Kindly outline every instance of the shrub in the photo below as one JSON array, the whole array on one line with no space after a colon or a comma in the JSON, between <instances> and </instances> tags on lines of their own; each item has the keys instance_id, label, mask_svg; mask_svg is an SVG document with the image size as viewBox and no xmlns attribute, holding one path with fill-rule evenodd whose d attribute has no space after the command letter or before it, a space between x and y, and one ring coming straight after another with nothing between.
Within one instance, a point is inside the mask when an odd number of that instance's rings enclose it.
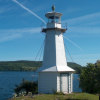
<instances>
[{"instance_id":1,"label":"shrub","mask_svg":"<svg viewBox=\"0 0 100 100\"><path fill-rule=\"evenodd\" d=\"M33 82L25 80L23 80L18 86L17 84L15 89L14 89L16 94L19 96L19 94L23 94L26 95L30 92L33 94L37 94L38 92L38 87L37 82Z\"/></svg>"}]
</instances>

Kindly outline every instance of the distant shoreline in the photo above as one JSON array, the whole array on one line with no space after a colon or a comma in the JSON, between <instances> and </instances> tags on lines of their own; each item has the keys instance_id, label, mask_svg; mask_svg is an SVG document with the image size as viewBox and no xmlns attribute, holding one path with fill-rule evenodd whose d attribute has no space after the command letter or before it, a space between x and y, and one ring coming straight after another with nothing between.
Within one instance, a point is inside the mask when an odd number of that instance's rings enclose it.
<instances>
[{"instance_id":1,"label":"distant shoreline","mask_svg":"<svg viewBox=\"0 0 100 100\"><path fill-rule=\"evenodd\" d=\"M35 71L40 67L42 66L42 61L29 61L25 60L22 60L18 61L0 61L0 72L3 71ZM81 65L71 62L68 62L68 66L69 66L75 70L76 70L76 73L79 74L80 74L82 67Z\"/></svg>"}]
</instances>

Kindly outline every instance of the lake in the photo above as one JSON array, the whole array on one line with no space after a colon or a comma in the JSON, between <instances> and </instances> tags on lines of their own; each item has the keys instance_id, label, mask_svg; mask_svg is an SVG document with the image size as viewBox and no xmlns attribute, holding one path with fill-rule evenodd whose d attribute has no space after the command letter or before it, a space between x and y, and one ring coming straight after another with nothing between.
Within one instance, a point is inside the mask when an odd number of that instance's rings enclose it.
<instances>
[{"instance_id":1,"label":"lake","mask_svg":"<svg viewBox=\"0 0 100 100\"><path fill-rule=\"evenodd\" d=\"M8 98L12 97L13 93L14 95L14 91L15 85L21 84L20 83L24 77L25 81L26 80L34 81L32 80L36 81L38 76L37 77L37 73L31 72L19 72L13 71L10 71L6 72L0 72L0 100L8 100ZM79 79L78 81L79 75L78 74L74 74L73 87L73 91L76 92L81 92L81 89L79 87Z\"/></svg>"}]
</instances>

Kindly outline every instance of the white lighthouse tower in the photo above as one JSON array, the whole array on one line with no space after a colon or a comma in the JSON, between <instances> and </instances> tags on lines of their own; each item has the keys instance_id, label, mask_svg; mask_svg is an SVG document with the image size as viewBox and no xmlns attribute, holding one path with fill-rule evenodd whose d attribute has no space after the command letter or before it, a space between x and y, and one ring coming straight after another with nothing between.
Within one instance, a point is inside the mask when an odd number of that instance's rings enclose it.
<instances>
[{"instance_id":1,"label":"white lighthouse tower","mask_svg":"<svg viewBox=\"0 0 100 100\"><path fill-rule=\"evenodd\" d=\"M47 14L45 15L48 19L47 27L42 30L43 33L44 31L46 35L45 38L45 44L44 51L43 64L41 68L39 69L38 84L38 92L41 93L49 93L58 92L69 93L73 92L73 74L74 70L71 68L67 66L67 62L66 58L65 49L64 45L63 34L66 30L61 27L61 18L62 14L57 12L55 12L55 9L53 5L52 8L52 12L45 13Z\"/></svg>"}]
</instances>

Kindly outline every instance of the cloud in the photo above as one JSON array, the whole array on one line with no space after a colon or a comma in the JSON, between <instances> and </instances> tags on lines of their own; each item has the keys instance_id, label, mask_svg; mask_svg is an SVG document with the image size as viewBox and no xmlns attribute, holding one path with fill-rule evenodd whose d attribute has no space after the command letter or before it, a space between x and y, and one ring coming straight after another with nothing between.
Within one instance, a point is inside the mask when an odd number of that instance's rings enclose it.
<instances>
[{"instance_id":1,"label":"cloud","mask_svg":"<svg viewBox=\"0 0 100 100\"><path fill-rule=\"evenodd\" d=\"M76 12L82 11L84 10L77 7L68 7L68 8L63 10L62 12L64 15L64 16L68 15L67 16Z\"/></svg>"},{"instance_id":2,"label":"cloud","mask_svg":"<svg viewBox=\"0 0 100 100\"><path fill-rule=\"evenodd\" d=\"M11 0L16 3L24 9L33 15L40 20L45 24L47 23L39 16L34 12L29 9L20 3L16 0Z\"/></svg>"},{"instance_id":3,"label":"cloud","mask_svg":"<svg viewBox=\"0 0 100 100\"><path fill-rule=\"evenodd\" d=\"M2 14L12 9L10 8L12 7L6 6L1 6L0 9L0 14Z\"/></svg>"},{"instance_id":4,"label":"cloud","mask_svg":"<svg viewBox=\"0 0 100 100\"><path fill-rule=\"evenodd\" d=\"M69 26L68 29L68 33L74 33L73 37L74 36L79 36L77 37L86 36L100 36L100 27L99 28L98 23L100 25L100 21L99 23L100 18L98 17L100 17L100 13L95 13L91 14L79 17L67 20L63 21L64 22L68 21L66 22L70 23L67 25ZM96 25L93 25L94 24ZM79 35L80 34L82 35ZM85 34L87 35L84 35Z\"/></svg>"},{"instance_id":5,"label":"cloud","mask_svg":"<svg viewBox=\"0 0 100 100\"><path fill-rule=\"evenodd\" d=\"M0 8L0 14L4 13L6 10L4 8Z\"/></svg>"},{"instance_id":6,"label":"cloud","mask_svg":"<svg viewBox=\"0 0 100 100\"><path fill-rule=\"evenodd\" d=\"M92 35L93 37L93 35L97 36L100 35L100 27L83 27L78 26L74 27L70 27L69 26L68 31L76 34L81 34L83 37L84 34L88 35Z\"/></svg>"},{"instance_id":7,"label":"cloud","mask_svg":"<svg viewBox=\"0 0 100 100\"><path fill-rule=\"evenodd\" d=\"M7 41L12 40L23 37L25 34L32 34L40 32L41 28L39 27L35 27L37 28L30 28L16 29L10 29L0 30L0 42L4 42Z\"/></svg>"},{"instance_id":8,"label":"cloud","mask_svg":"<svg viewBox=\"0 0 100 100\"><path fill-rule=\"evenodd\" d=\"M34 57L32 56L28 56L30 57L23 56L25 57L12 57L6 58L8 57L4 58L1 58L0 56L0 61L17 61L26 60L30 60L31 61L32 59L32 62Z\"/></svg>"},{"instance_id":9,"label":"cloud","mask_svg":"<svg viewBox=\"0 0 100 100\"><path fill-rule=\"evenodd\" d=\"M96 12L96 13L89 14L82 16L70 19L68 19L63 21L62 20L63 24L67 22L68 24L68 33L72 33L70 35L74 37L83 37L90 36L88 37L95 36L100 36L100 26L99 28L100 24L100 20L99 22L100 18L100 12Z\"/></svg>"},{"instance_id":10,"label":"cloud","mask_svg":"<svg viewBox=\"0 0 100 100\"><path fill-rule=\"evenodd\" d=\"M12 34L11 36L7 36L0 38L0 42L4 42L7 41L21 37L21 35L19 34Z\"/></svg>"},{"instance_id":11,"label":"cloud","mask_svg":"<svg viewBox=\"0 0 100 100\"><path fill-rule=\"evenodd\" d=\"M67 37L66 36L62 36L69 41L72 45L76 47L80 50L83 51L83 49L77 44Z\"/></svg>"},{"instance_id":12,"label":"cloud","mask_svg":"<svg viewBox=\"0 0 100 100\"><path fill-rule=\"evenodd\" d=\"M88 23L86 22L95 20L96 18L100 18L100 12L96 12L98 13L94 13L82 16L70 19L64 20L63 23L67 23L66 22L71 25L75 25L82 22ZM92 19L93 19L94 20L92 20Z\"/></svg>"},{"instance_id":13,"label":"cloud","mask_svg":"<svg viewBox=\"0 0 100 100\"><path fill-rule=\"evenodd\" d=\"M100 60L100 54L79 54L75 55L72 55L74 62L84 66L86 66L87 63L95 63L99 58ZM71 61L69 57L68 56L68 61Z\"/></svg>"}]
</instances>

